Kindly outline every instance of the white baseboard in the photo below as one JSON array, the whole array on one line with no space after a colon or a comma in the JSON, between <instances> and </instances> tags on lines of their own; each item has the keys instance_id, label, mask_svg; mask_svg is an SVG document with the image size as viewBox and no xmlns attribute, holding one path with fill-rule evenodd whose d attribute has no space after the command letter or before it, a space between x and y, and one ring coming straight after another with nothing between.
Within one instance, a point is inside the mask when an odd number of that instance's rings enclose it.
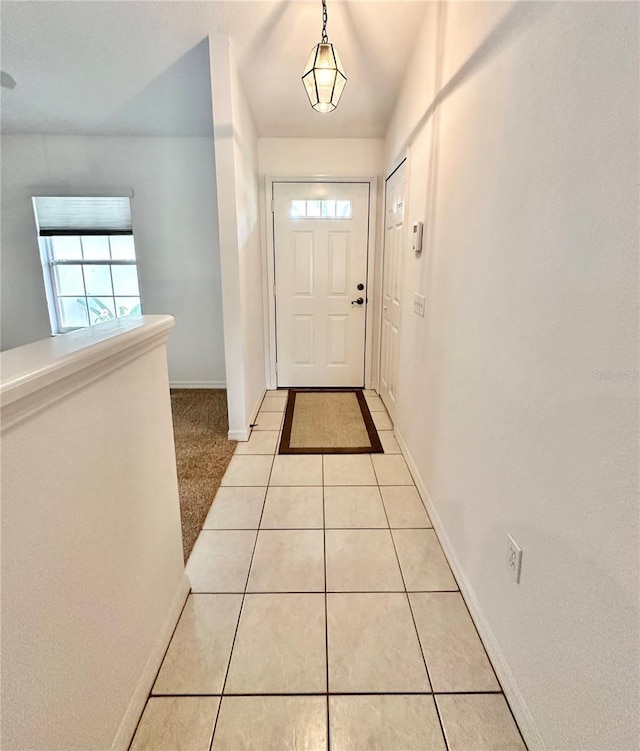
<instances>
[{"instance_id":1,"label":"white baseboard","mask_svg":"<svg viewBox=\"0 0 640 751\"><path fill-rule=\"evenodd\" d=\"M245 429L237 430L228 430L228 439L245 442L249 440L251 433L251 429L250 425L254 423L266 393L266 389L263 389L254 406L250 414L249 423Z\"/></svg>"},{"instance_id":2,"label":"white baseboard","mask_svg":"<svg viewBox=\"0 0 640 751\"><path fill-rule=\"evenodd\" d=\"M260 395L255 403L252 411L250 415L249 425L255 423L258 413L260 409L266 394L266 389L263 389Z\"/></svg>"},{"instance_id":3,"label":"white baseboard","mask_svg":"<svg viewBox=\"0 0 640 751\"><path fill-rule=\"evenodd\" d=\"M170 381L169 386L176 389L226 389L226 381Z\"/></svg>"},{"instance_id":4,"label":"white baseboard","mask_svg":"<svg viewBox=\"0 0 640 751\"><path fill-rule=\"evenodd\" d=\"M414 460L401 434L396 428L394 432L400 448L412 475L438 538L448 560L485 647L524 738L530 751L544 751L545 744L530 712L497 640L471 585L463 570L455 551L424 482L418 471Z\"/></svg>"},{"instance_id":5,"label":"white baseboard","mask_svg":"<svg viewBox=\"0 0 640 751\"><path fill-rule=\"evenodd\" d=\"M147 700L176 626L191 588L191 584L185 572L182 578L180 584L171 604L164 623L153 647L128 706L123 719L111 747L112 751L127 751L130 745Z\"/></svg>"}]
</instances>

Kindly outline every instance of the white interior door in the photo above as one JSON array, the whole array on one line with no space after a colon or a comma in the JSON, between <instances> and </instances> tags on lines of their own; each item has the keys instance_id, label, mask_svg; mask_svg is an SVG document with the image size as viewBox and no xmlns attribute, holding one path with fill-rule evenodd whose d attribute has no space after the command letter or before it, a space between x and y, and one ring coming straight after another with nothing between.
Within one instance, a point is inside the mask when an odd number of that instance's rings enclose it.
<instances>
[{"instance_id":1,"label":"white interior door","mask_svg":"<svg viewBox=\"0 0 640 751\"><path fill-rule=\"evenodd\" d=\"M273 183L277 364L278 387L333 386L364 386L366 308L367 304L367 258L369 211L369 183L300 183Z\"/></svg>"},{"instance_id":2,"label":"white interior door","mask_svg":"<svg viewBox=\"0 0 640 751\"><path fill-rule=\"evenodd\" d=\"M398 348L400 325L400 307L403 251L404 247L405 181L405 164L404 161L386 182L383 285L380 378L379 393L393 420L395 409L396 391L398 371Z\"/></svg>"}]
</instances>

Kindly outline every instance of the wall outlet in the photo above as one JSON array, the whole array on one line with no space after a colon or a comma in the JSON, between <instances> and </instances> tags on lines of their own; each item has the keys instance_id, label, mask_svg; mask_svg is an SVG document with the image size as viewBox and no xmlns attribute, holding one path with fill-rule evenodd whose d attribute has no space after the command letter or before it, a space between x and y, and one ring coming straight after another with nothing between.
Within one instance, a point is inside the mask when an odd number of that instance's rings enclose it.
<instances>
[{"instance_id":1,"label":"wall outlet","mask_svg":"<svg viewBox=\"0 0 640 751\"><path fill-rule=\"evenodd\" d=\"M511 575L515 582L519 584L521 571L522 557L522 550L513 539L509 533L508 535L508 564Z\"/></svg>"},{"instance_id":2,"label":"wall outlet","mask_svg":"<svg viewBox=\"0 0 640 751\"><path fill-rule=\"evenodd\" d=\"M413 311L418 315L424 317L425 313L425 297L415 292L414 296Z\"/></svg>"}]
</instances>

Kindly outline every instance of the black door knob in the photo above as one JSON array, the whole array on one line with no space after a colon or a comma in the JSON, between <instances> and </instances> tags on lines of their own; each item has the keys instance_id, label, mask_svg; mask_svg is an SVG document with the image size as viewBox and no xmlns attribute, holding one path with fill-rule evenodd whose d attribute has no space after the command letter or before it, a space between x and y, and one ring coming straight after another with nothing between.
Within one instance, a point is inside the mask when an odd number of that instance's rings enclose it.
<instances>
[{"instance_id":1,"label":"black door knob","mask_svg":"<svg viewBox=\"0 0 640 751\"><path fill-rule=\"evenodd\" d=\"M360 291L364 290L364 284L361 283L357 285L357 289Z\"/></svg>"},{"instance_id":2,"label":"black door knob","mask_svg":"<svg viewBox=\"0 0 640 751\"><path fill-rule=\"evenodd\" d=\"M364 304L364 299L361 297L360 297L350 303L353 304L351 305L356 304L360 306Z\"/></svg>"}]
</instances>

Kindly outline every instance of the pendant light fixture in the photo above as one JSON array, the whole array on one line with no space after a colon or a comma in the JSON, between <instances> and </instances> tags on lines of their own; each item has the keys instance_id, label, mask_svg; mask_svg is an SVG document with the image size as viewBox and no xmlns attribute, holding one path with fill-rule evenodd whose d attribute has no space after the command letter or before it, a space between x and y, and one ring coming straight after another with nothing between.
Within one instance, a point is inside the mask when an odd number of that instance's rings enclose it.
<instances>
[{"instance_id":1,"label":"pendant light fixture","mask_svg":"<svg viewBox=\"0 0 640 751\"><path fill-rule=\"evenodd\" d=\"M336 108L347 80L338 53L333 44L329 43L326 29L328 17L326 0L322 0L323 14L323 25L321 42L312 49L302 79L311 104L314 110L323 113L331 112Z\"/></svg>"}]
</instances>

